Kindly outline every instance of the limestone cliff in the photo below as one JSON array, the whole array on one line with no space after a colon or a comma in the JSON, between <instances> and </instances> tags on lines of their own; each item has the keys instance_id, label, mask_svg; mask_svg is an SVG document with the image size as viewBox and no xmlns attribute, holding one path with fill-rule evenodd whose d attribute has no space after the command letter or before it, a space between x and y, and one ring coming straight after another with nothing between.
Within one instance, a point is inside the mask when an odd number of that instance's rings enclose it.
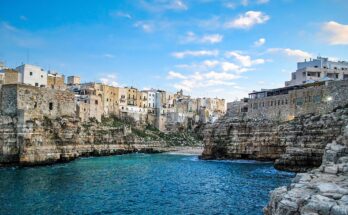
<instances>
[{"instance_id":1,"label":"limestone cliff","mask_svg":"<svg viewBox=\"0 0 348 215\"><path fill-rule=\"evenodd\" d=\"M278 188L272 192L270 201L268 205L264 210L266 215L277 215L314 214L319 214L342 215L348 214L348 126L346 127L344 135L326 146L322 164L319 168L306 173L298 174L291 185L287 187L282 187Z\"/></svg>"},{"instance_id":2,"label":"limestone cliff","mask_svg":"<svg viewBox=\"0 0 348 215\"><path fill-rule=\"evenodd\" d=\"M320 166L325 146L342 134L342 128L348 124L348 107L334 109L333 112L321 115L306 115L298 117L291 121L279 123L279 122L267 120L234 119L227 116L221 119L216 123L207 125L203 132L204 140L204 151L201 157L203 159L245 159L268 160L274 160L276 168L284 170L302 172Z\"/></svg>"},{"instance_id":3,"label":"limestone cliff","mask_svg":"<svg viewBox=\"0 0 348 215\"><path fill-rule=\"evenodd\" d=\"M200 145L188 137L176 136L165 134L155 131L150 131L133 127L129 125L117 124L111 125L92 122L82 124L80 121L73 117L60 117L56 119L45 118L42 120L28 120L24 123L18 121L16 117L1 116L0 119L0 154L0 165L31 165L48 164L58 162L68 161L81 156L92 156L120 154L134 152L160 152L172 150L174 146L191 145Z\"/></svg>"}]
</instances>

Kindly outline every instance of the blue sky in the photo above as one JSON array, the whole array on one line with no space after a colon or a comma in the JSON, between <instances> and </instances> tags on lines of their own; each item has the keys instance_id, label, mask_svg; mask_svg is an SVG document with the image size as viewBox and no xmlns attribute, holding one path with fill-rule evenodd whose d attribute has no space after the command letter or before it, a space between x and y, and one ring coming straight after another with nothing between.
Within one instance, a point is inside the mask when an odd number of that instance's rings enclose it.
<instances>
[{"instance_id":1,"label":"blue sky","mask_svg":"<svg viewBox=\"0 0 348 215\"><path fill-rule=\"evenodd\" d=\"M51 0L0 0L0 59L10 67L15 67L23 62L39 65L46 69L54 70L67 75L80 75L83 82L96 81L122 86L135 86L141 89L154 87L174 92L181 88L187 93L197 97L222 97L229 101L246 96L249 91L264 88L281 87L290 77L290 73L296 69L296 62L301 60L319 55L339 60L348 60L348 2L343 0L188 0Z\"/></svg>"}]
</instances>

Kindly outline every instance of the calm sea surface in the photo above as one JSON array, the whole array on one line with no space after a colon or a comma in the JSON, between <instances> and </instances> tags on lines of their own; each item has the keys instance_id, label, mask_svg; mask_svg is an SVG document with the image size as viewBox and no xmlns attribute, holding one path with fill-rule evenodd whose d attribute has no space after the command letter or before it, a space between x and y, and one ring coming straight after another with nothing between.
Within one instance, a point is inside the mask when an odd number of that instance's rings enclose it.
<instances>
[{"instance_id":1,"label":"calm sea surface","mask_svg":"<svg viewBox=\"0 0 348 215\"><path fill-rule=\"evenodd\" d=\"M267 204L270 191L277 187L289 184L294 175L289 173L281 172L274 169L271 163L250 162L244 161L223 162L198 160L196 156L189 156L162 154L149 155L145 154L132 154L119 156L84 158L69 163L50 166L30 168L0 168L0 214L153 214L239 214L243 215L262 214L262 208Z\"/></svg>"}]
</instances>

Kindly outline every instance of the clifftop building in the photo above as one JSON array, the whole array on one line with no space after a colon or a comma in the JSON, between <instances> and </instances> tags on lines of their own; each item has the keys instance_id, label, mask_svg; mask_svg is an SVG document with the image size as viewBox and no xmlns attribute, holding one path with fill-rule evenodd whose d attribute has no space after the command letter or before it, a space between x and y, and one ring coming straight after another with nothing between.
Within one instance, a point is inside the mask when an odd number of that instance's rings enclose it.
<instances>
[{"instance_id":1,"label":"clifftop building","mask_svg":"<svg viewBox=\"0 0 348 215\"><path fill-rule=\"evenodd\" d=\"M344 61L331 61L327 58L317 57L317 59L310 59L310 61L298 62L297 65L297 71L292 73L292 76L290 81L285 82L285 86L291 86L300 85L308 83L311 83L319 81L336 80L348 80L348 62Z\"/></svg>"},{"instance_id":2,"label":"clifftop building","mask_svg":"<svg viewBox=\"0 0 348 215\"><path fill-rule=\"evenodd\" d=\"M38 66L28 64L24 64L14 69L19 72L18 77L18 82L21 83L30 85L38 87L46 87L47 85L47 73L45 70Z\"/></svg>"},{"instance_id":3,"label":"clifftop building","mask_svg":"<svg viewBox=\"0 0 348 215\"><path fill-rule=\"evenodd\" d=\"M67 79L67 84L70 85L79 85L80 83L80 77L78 76L68 76Z\"/></svg>"}]
</instances>

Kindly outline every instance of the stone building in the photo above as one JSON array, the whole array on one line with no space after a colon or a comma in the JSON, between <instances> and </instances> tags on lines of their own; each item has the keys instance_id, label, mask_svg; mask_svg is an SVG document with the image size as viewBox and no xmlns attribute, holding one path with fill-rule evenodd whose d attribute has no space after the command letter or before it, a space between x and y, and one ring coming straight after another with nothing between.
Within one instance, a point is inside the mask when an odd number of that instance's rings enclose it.
<instances>
[{"instance_id":1,"label":"stone building","mask_svg":"<svg viewBox=\"0 0 348 215\"><path fill-rule=\"evenodd\" d=\"M133 87L129 87L131 88L126 87L127 91L127 105L134 106L138 106L137 97L138 91L139 90Z\"/></svg>"},{"instance_id":2,"label":"stone building","mask_svg":"<svg viewBox=\"0 0 348 215\"><path fill-rule=\"evenodd\" d=\"M76 108L74 98L74 94L67 91L63 91L45 88L39 88L28 85L18 84L8 84L2 86L1 93L1 110L3 114L13 116L18 116L21 120L42 119L46 117L54 119L61 116L67 116L76 117Z\"/></svg>"},{"instance_id":3,"label":"stone building","mask_svg":"<svg viewBox=\"0 0 348 215\"><path fill-rule=\"evenodd\" d=\"M47 76L47 87L53 89L65 90L66 89L65 80L65 76L57 73L58 72L49 72Z\"/></svg>"},{"instance_id":4,"label":"stone building","mask_svg":"<svg viewBox=\"0 0 348 215\"><path fill-rule=\"evenodd\" d=\"M45 70L38 66L28 64L24 64L18 67L14 70L18 71L18 82L21 83L30 85L38 87L46 87L47 85L47 73Z\"/></svg>"},{"instance_id":5,"label":"stone building","mask_svg":"<svg viewBox=\"0 0 348 215\"><path fill-rule=\"evenodd\" d=\"M147 108L148 106L147 98L148 94L146 91L139 91L137 92L137 96L138 106L141 108Z\"/></svg>"},{"instance_id":6,"label":"stone building","mask_svg":"<svg viewBox=\"0 0 348 215\"><path fill-rule=\"evenodd\" d=\"M119 88L118 99L117 97L118 102L119 112L125 111L127 107L127 93L128 89L124 88Z\"/></svg>"},{"instance_id":7,"label":"stone building","mask_svg":"<svg viewBox=\"0 0 348 215\"><path fill-rule=\"evenodd\" d=\"M290 86L301 85L307 83L311 83L319 81L334 80L348 80L348 62L344 61L332 61L327 58L317 57L317 59L310 59L309 61L299 62L297 64L297 71L292 73L291 80L285 83L286 86Z\"/></svg>"},{"instance_id":8,"label":"stone building","mask_svg":"<svg viewBox=\"0 0 348 215\"><path fill-rule=\"evenodd\" d=\"M80 77L78 76L68 76L67 79L67 84L70 85L80 85L81 81L80 82Z\"/></svg>"},{"instance_id":9,"label":"stone building","mask_svg":"<svg viewBox=\"0 0 348 215\"><path fill-rule=\"evenodd\" d=\"M343 80L341 81L329 81L312 83L299 86L287 87L250 93L248 99L244 102L237 104L235 101L234 105L229 105L228 113L237 113L236 117L244 117L252 119L268 119L280 121L284 121L291 120L299 115L308 114L322 114L331 111L334 107L343 106L348 102L348 80Z\"/></svg>"},{"instance_id":10,"label":"stone building","mask_svg":"<svg viewBox=\"0 0 348 215\"><path fill-rule=\"evenodd\" d=\"M19 83L19 75L18 71L11 69L4 69L0 71L3 77L2 80L2 84L15 84Z\"/></svg>"},{"instance_id":11,"label":"stone building","mask_svg":"<svg viewBox=\"0 0 348 215\"><path fill-rule=\"evenodd\" d=\"M77 106L77 115L80 117L81 121L87 121L91 119L95 119L100 122L103 114L103 109L101 97L96 95L91 94L87 95L76 95L75 98Z\"/></svg>"}]
</instances>

